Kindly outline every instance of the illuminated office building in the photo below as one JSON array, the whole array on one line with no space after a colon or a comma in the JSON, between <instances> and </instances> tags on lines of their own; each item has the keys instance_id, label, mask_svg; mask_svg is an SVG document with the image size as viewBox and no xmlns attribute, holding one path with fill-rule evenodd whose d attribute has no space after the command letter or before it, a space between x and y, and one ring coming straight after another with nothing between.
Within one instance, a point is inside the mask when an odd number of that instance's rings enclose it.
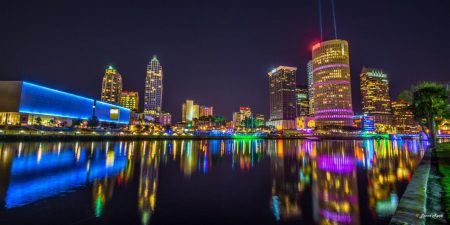
<instances>
[{"instance_id":1,"label":"illuminated office building","mask_svg":"<svg viewBox=\"0 0 450 225\"><path fill-rule=\"evenodd\" d=\"M194 104L194 101L188 99L182 106L182 122L192 122L192 120L200 118L199 117L199 106L198 104Z\"/></svg>"},{"instance_id":2,"label":"illuminated office building","mask_svg":"<svg viewBox=\"0 0 450 225\"><path fill-rule=\"evenodd\" d=\"M199 117L204 117L213 116L213 107L211 106L205 106L201 105L200 107L199 105Z\"/></svg>"},{"instance_id":3,"label":"illuminated office building","mask_svg":"<svg viewBox=\"0 0 450 225\"><path fill-rule=\"evenodd\" d=\"M308 88L309 106L309 115L314 115L314 99L313 97L314 93L313 76L313 67L312 60L309 60L307 64L307 72Z\"/></svg>"},{"instance_id":4,"label":"illuminated office building","mask_svg":"<svg viewBox=\"0 0 450 225\"><path fill-rule=\"evenodd\" d=\"M239 112L233 112L232 119L232 124L234 128L241 126L242 121L241 117L242 119L241 113Z\"/></svg>"},{"instance_id":5,"label":"illuminated office building","mask_svg":"<svg viewBox=\"0 0 450 225\"><path fill-rule=\"evenodd\" d=\"M255 122L254 122L256 127L266 126L265 125L265 116L262 114L256 114L255 117Z\"/></svg>"},{"instance_id":6,"label":"illuminated office building","mask_svg":"<svg viewBox=\"0 0 450 225\"><path fill-rule=\"evenodd\" d=\"M360 83L361 87L362 103L363 113L368 115L373 116L374 120L376 124L382 124L389 125L392 123L391 108L391 102L389 92L389 84L387 76L381 69L367 68L364 67L360 75Z\"/></svg>"},{"instance_id":7,"label":"illuminated office building","mask_svg":"<svg viewBox=\"0 0 450 225\"><path fill-rule=\"evenodd\" d=\"M121 95L122 89L122 79L121 75L114 67L110 65L105 71L105 74L103 78L102 83L101 100L105 102L118 104Z\"/></svg>"},{"instance_id":8,"label":"illuminated office building","mask_svg":"<svg viewBox=\"0 0 450 225\"><path fill-rule=\"evenodd\" d=\"M414 119L414 116L412 112L409 108L409 104L405 101L401 99L400 100L392 102L393 120L393 124L397 131L397 133L403 134L418 133L419 131L419 127L417 123Z\"/></svg>"},{"instance_id":9,"label":"illuminated office building","mask_svg":"<svg viewBox=\"0 0 450 225\"><path fill-rule=\"evenodd\" d=\"M120 105L133 111L136 112L138 111L139 99L139 97L138 92L132 91L122 91L122 93L120 99Z\"/></svg>"},{"instance_id":10,"label":"illuminated office building","mask_svg":"<svg viewBox=\"0 0 450 225\"><path fill-rule=\"evenodd\" d=\"M279 66L268 73L269 79L269 86L270 108L270 119L267 123L268 125L276 127L278 129L291 129L295 128L296 108L296 98L295 94L296 84L296 74L297 68L295 67Z\"/></svg>"},{"instance_id":11,"label":"illuminated office building","mask_svg":"<svg viewBox=\"0 0 450 225\"><path fill-rule=\"evenodd\" d=\"M297 116L305 116L309 115L309 102L308 89L306 86L298 85L297 84L296 92L296 96L297 112Z\"/></svg>"},{"instance_id":12,"label":"illuminated office building","mask_svg":"<svg viewBox=\"0 0 450 225\"><path fill-rule=\"evenodd\" d=\"M375 124L374 119L373 117L369 115L364 114L362 115L357 115L353 116L353 126L365 132L371 132L375 131Z\"/></svg>"},{"instance_id":13,"label":"illuminated office building","mask_svg":"<svg viewBox=\"0 0 450 225\"><path fill-rule=\"evenodd\" d=\"M158 118L159 118L159 121L160 125L164 126L169 125L173 124L172 123L172 117L170 113L164 113L164 112L160 114Z\"/></svg>"},{"instance_id":14,"label":"illuminated office building","mask_svg":"<svg viewBox=\"0 0 450 225\"><path fill-rule=\"evenodd\" d=\"M234 112L233 115L233 127L235 127L242 126L242 122L246 119L248 119L252 118L252 112L250 107L248 106L241 106L239 112Z\"/></svg>"},{"instance_id":15,"label":"illuminated office building","mask_svg":"<svg viewBox=\"0 0 450 225\"><path fill-rule=\"evenodd\" d=\"M152 115L158 115L161 113L162 107L163 82L163 72L162 67L159 62L159 61L155 55L152 59L147 66L146 78L145 85L144 108L144 113Z\"/></svg>"},{"instance_id":16,"label":"illuminated office building","mask_svg":"<svg viewBox=\"0 0 450 225\"><path fill-rule=\"evenodd\" d=\"M252 112L250 107L248 106L243 106L241 107L240 108L240 114L242 115L243 119L247 118L251 118L252 116Z\"/></svg>"},{"instance_id":17,"label":"illuminated office building","mask_svg":"<svg viewBox=\"0 0 450 225\"><path fill-rule=\"evenodd\" d=\"M317 120L317 126L335 125L338 126L352 126L352 118L353 114L352 103L350 76L349 57L348 42L344 40L340 40L336 39L323 42L314 45L312 51L313 81L314 91L313 96L314 106L314 115Z\"/></svg>"},{"instance_id":18,"label":"illuminated office building","mask_svg":"<svg viewBox=\"0 0 450 225\"><path fill-rule=\"evenodd\" d=\"M2 96L2 101L0 101L0 124L21 125L32 125L36 124L50 126L55 126L65 124L64 126L70 126L73 119L87 120L95 116L101 122L111 123L128 124L130 120L130 110L120 106L72 94L23 81L0 81L0 96Z\"/></svg>"}]
</instances>

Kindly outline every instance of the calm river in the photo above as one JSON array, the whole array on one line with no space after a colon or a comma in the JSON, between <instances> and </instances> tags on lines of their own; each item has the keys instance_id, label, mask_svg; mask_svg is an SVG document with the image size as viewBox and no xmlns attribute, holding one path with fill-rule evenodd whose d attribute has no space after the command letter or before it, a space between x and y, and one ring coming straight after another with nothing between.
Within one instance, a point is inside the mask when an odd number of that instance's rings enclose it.
<instances>
[{"instance_id":1,"label":"calm river","mask_svg":"<svg viewBox=\"0 0 450 225\"><path fill-rule=\"evenodd\" d=\"M387 224L395 211L398 202L423 154L425 143L411 140L405 141L368 140L362 141L257 140L213 140L205 141L172 140L166 141L82 142L0 142L0 225L38 224L53 225L98 224L136 225L207 224L259 225L270 224Z\"/></svg>"}]
</instances>

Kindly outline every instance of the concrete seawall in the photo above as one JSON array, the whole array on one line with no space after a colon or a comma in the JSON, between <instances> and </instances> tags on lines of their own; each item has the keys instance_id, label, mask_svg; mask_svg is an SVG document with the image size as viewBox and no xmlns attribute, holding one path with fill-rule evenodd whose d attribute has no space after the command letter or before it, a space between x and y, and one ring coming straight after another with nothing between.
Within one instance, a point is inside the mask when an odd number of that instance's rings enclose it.
<instances>
[{"instance_id":1,"label":"concrete seawall","mask_svg":"<svg viewBox=\"0 0 450 225\"><path fill-rule=\"evenodd\" d=\"M431 164L431 149L427 149L418 167L415 169L414 174L404 193L401 198L395 213L390 222L390 225L399 225L410 224L414 225L433 224L446 224L442 211L440 203L440 192L442 191L438 182L439 178L432 165Z\"/></svg>"}]
</instances>

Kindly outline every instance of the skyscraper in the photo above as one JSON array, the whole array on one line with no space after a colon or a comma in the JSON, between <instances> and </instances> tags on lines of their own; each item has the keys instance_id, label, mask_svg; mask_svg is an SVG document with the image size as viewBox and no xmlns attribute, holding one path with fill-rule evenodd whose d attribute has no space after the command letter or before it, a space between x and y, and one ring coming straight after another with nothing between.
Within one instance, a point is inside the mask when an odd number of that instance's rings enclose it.
<instances>
[{"instance_id":1,"label":"skyscraper","mask_svg":"<svg viewBox=\"0 0 450 225\"><path fill-rule=\"evenodd\" d=\"M270 121L267 122L267 125L273 126L279 129L291 129L295 128L296 108L296 99L295 95L296 81L296 74L297 68L295 67L279 66L268 73L269 79L269 86L270 108Z\"/></svg>"},{"instance_id":2,"label":"skyscraper","mask_svg":"<svg viewBox=\"0 0 450 225\"><path fill-rule=\"evenodd\" d=\"M380 69L370 68L366 68L364 67L360 75L360 83L361 87L362 103L363 113L373 116L374 120L376 124L382 124L389 125L392 123L391 108L391 102L389 92L389 83L387 78L387 74Z\"/></svg>"},{"instance_id":3,"label":"skyscraper","mask_svg":"<svg viewBox=\"0 0 450 225\"><path fill-rule=\"evenodd\" d=\"M314 115L314 100L313 96L314 92L313 77L313 67L312 60L309 60L307 64L307 72L308 88L309 106L309 115Z\"/></svg>"},{"instance_id":4,"label":"skyscraper","mask_svg":"<svg viewBox=\"0 0 450 225\"><path fill-rule=\"evenodd\" d=\"M121 75L114 67L110 65L105 71L105 75L103 77L102 83L101 100L105 102L114 103L119 103L120 95L121 97L122 87L122 79Z\"/></svg>"},{"instance_id":5,"label":"skyscraper","mask_svg":"<svg viewBox=\"0 0 450 225\"><path fill-rule=\"evenodd\" d=\"M335 125L340 126L352 126L352 119L353 113L351 92L350 73L349 60L348 41L335 39L319 43L313 46L312 53L313 83L314 91L313 96L314 106L314 114L317 126Z\"/></svg>"},{"instance_id":6,"label":"skyscraper","mask_svg":"<svg viewBox=\"0 0 450 225\"><path fill-rule=\"evenodd\" d=\"M119 103L120 103L120 105L129 109L136 112L138 111L139 99L138 92L134 91L122 91L122 92Z\"/></svg>"},{"instance_id":7,"label":"skyscraper","mask_svg":"<svg viewBox=\"0 0 450 225\"><path fill-rule=\"evenodd\" d=\"M145 85L144 108L144 113L154 115L159 115L162 110L162 105L163 83L163 72L162 67L159 62L155 54L152 59L147 66L146 78Z\"/></svg>"},{"instance_id":8,"label":"skyscraper","mask_svg":"<svg viewBox=\"0 0 450 225\"><path fill-rule=\"evenodd\" d=\"M297 117L298 116L308 116L309 114L309 99L308 93L309 91L307 86L299 85L297 85L296 90Z\"/></svg>"}]
</instances>

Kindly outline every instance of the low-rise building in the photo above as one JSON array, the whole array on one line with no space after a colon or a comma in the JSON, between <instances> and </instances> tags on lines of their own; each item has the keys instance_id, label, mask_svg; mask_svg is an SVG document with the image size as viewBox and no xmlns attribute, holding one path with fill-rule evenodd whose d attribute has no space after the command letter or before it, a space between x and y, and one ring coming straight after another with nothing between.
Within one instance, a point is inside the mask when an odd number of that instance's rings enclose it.
<instances>
[{"instance_id":1,"label":"low-rise building","mask_svg":"<svg viewBox=\"0 0 450 225\"><path fill-rule=\"evenodd\" d=\"M0 94L1 98L0 105L0 125L41 125L54 126L60 124L67 126L71 125L73 120L88 120L95 117L101 122L106 123L125 124L129 124L130 120L130 110L126 108L116 105L84 97L69 93L22 81L0 81Z\"/></svg>"}]
</instances>

